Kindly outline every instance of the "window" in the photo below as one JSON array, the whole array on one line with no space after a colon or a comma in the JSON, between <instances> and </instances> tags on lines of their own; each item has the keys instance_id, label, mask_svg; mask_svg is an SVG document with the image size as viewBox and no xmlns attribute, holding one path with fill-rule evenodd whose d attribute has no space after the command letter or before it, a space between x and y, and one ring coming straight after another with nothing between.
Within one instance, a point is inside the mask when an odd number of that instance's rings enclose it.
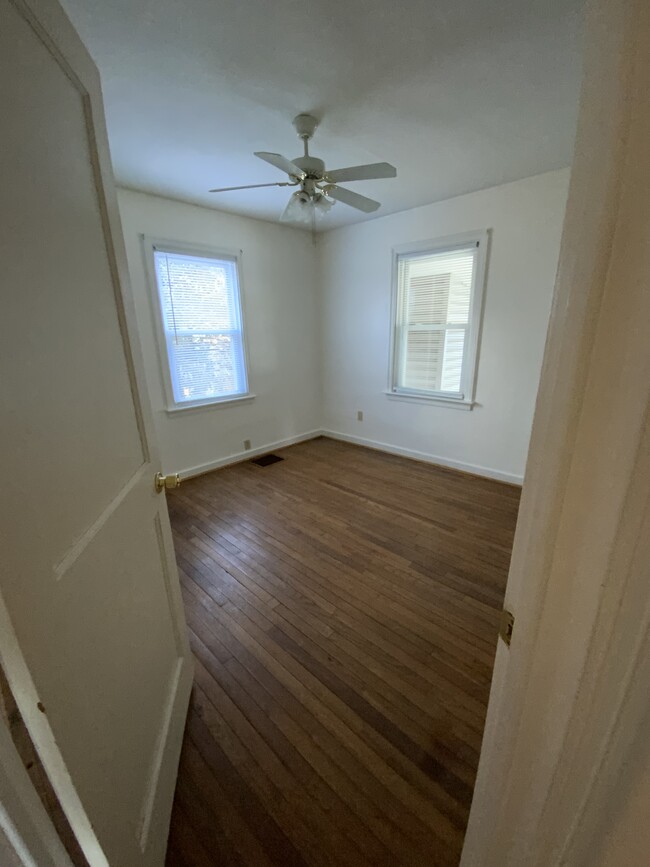
<instances>
[{"instance_id":1,"label":"window","mask_svg":"<svg viewBox=\"0 0 650 867\"><path fill-rule=\"evenodd\" d=\"M248 396L247 368L243 334L238 257L233 254L215 254L153 243L153 264L158 303L158 327L165 386L169 409L199 406Z\"/></svg>"},{"instance_id":2,"label":"window","mask_svg":"<svg viewBox=\"0 0 650 867\"><path fill-rule=\"evenodd\" d=\"M430 242L394 250L394 327L392 349L391 395L456 405L471 409L473 398L475 364L484 275L484 253L487 237L485 232L444 243Z\"/></svg>"}]
</instances>

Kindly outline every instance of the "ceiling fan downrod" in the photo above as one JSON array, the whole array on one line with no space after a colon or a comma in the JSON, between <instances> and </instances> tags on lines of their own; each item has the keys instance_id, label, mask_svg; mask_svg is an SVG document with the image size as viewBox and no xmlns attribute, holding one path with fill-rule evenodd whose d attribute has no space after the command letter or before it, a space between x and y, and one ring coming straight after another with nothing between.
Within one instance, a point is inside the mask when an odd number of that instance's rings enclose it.
<instances>
[{"instance_id":1,"label":"ceiling fan downrod","mask_svg":"<svg viewBox=\"0 0 650 867\"><path fill-rule=\"evenodd\" d=\"M315 184L323 179L325 171L325 165L323 161L309 155L309 142L313 136L318 125L318 120L310 114L298 114L292 122L299 138L303 141L304 153L302 157L295 158L292 162L301 169L304 174L302 181L303 190L313 196Z\"/></svg>"}]
</instances>

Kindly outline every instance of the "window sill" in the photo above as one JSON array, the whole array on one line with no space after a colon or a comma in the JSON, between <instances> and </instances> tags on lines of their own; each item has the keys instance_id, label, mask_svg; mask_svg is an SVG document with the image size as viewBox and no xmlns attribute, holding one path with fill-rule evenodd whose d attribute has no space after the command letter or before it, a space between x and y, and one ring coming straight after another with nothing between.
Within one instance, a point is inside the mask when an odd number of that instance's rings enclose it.
<instances>
[{"instance_id":1,"label":"window sill","mask_svg":"<svg viewBox=\"0 0 650 867\"><path fill-rule=\"evenodd\" d=\"M251 402L257 396L254 394L246 394L246 395L231 397L214 401L167 407L164 411L171 416L181 413L186 413L195 411L215 409L225 407L231 407L236 404Z\"/></svg>"},{"instance_id":2,"label":"window sill","mask_svg":"<svg viewBox=\"0 0 650 867\"><path fill-rule=\"evenodd\" d=\"M475 405L475 401L469 401L464 399L448 398L440 396L411 394L403 392L386 391L385 394L391 400L400 401L415 404L422 404L437 405L448 408L452 408L465 411L471 411Z\"/></svg>"}]
</instances>

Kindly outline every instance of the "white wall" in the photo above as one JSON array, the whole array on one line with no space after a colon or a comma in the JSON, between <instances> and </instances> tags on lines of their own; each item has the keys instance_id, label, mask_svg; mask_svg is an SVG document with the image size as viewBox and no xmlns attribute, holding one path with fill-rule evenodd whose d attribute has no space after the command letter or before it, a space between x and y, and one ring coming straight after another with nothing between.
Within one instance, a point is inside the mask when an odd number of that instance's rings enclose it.
<instances>
[{"instance_id":1,"label":"white wall","mask_svg":"<svg viewBox=\"0 0 650 867\"><path fill-rule=\"evenodd\" d=\"M119 190L118 195L147 378L164 472L184 471L215 466L244 451L243 441L250 438L253 450L300 437L321 427L320 354L314 245L307 233L280 225L236 216L128 190ZM257 396L251 402L167 414L154 332L154 321L140 235L221 248L242 249L242 279L250 366L249 373L251 391Z\"/></svg>"},{"instance_id":2,"label":"white wall","mask_svg":"<svg viewBox=\"0 0 650 867\"><path fill-rule=\"evenodd\" d=\"M242 454L245 438L259 451L323 429L336 435L515 482L523 476L554 282L569 175L568 168L323 234L316 250L306 232L131 191L118 192L146 371L164 471L189 471L216 466ZM492 230L476 392L477 404L472 411L392 400L387 397L390 328L391 250L394 245L452 235L477 229ZM140 235L243 250L243 284L250 359L251 390L257 395L253 402L168 414L165 406L148 283ZM357 410L363 410L365 420L357 422Z\"/></svg>"},{"instance_id":3,"label":"white wall","mask_svg":"<svg viewBox=\"0 0 650 867\"><path fill-rule=\"evenodd\" d=\"M323 369L323 427L327 431L370 444L381 444L407 454L516 482L523 477L554 283L570 170L564 169L325 233L319 244L323 341L326 348ZM396 245L462 233L477 229L492 230L476 391L477 404L472 411L392 400L384 393L388 385L391 283L391 248ZM363 410L365 420L357 422L357 410Z\"/></svg>"}]
</instances>

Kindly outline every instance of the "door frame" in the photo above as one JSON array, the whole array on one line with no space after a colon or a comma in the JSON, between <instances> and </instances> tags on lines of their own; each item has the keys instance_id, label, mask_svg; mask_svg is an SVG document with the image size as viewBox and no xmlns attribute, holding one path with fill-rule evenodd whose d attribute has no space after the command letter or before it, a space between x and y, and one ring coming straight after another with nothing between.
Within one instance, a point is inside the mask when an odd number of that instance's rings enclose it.
<instances>
[{"instance_id":1,"label":"door frame","mask_svg":"<svg viewBox=\"0 0 650 867\"><path fill-rule=\"evenodd\" d=\"M34 787L15 747L7 725L0 713L0 830L18 862L29 867L72 867L72 863Z\"/></svg>"},{"instance_id":2,"label":"door frame","mask_svg":"<svg viewBox=\"0 0 650 867\"><path fill-rule=\"evenodd\" d=\"M650 676L650 599L647 591L650 529L650 434L648 427L650 368L650 343L645 326L650 320L650 251L650 186L645 165L650 146L650 111L646 100L650 76L650 9L640 0L591 0L587 8L584 74L574 159L554 298L505 602L516 618L511 647L499 642L477 781L461 863L462 867L493 867L596 863L587 856L610 811L613 783L649 708L646 685Z\"/></svg>"}]
</instances>

